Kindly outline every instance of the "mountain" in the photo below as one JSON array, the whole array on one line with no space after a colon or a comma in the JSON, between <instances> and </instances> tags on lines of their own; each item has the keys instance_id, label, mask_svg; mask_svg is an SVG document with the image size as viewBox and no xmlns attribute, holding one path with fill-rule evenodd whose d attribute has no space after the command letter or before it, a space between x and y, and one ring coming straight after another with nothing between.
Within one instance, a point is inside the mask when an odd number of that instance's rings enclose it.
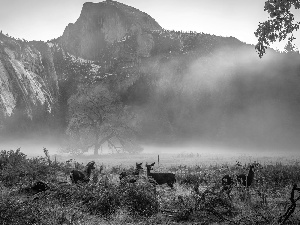
<instances>
[{"instance_id":1,"label":"mountain","mask_svg":"<svg viewBox=\"0 0 300 225\"><path fill-rule=\"evenodd\" d=\"M103 1L105 2L94 3L88 2L84 4L79 18L74 24L70 23L66 28L63 34L59 39L59 41L66 50L72 54L89 60L100 60L101 52L108 48L110 44L121 41L127 35L137 35L136 39L138 46L138 54L147 54L146 45L150 45L153 44L152 37L146 32L156 30L161 30L161 27L155 20L145 13L132 7L113 1Z\"/></svg>"},{"instance_id":2,"label":"mountain","mask_svg":"<svg viewBox=\"0 0 300 225\"><path fill-rule=\"evenodd\" d=\"M253 46L244 43L233 37L223 37L204 33L172 31L163 29L153 18L137 9L114 1L109 0L98 3L85 3L77 21L67 26L62 36L47 42L29 42L0 34L0 97L0 127L2 136L9 135L33 133L38 134L56 131L60 134L64 134L70 120L69 110L70 99L74 99L77 93L83 89L88 92L95 86L105 84L120 97L122 103L133 108L140 128L139 136L143 141L150 140L167 142L184 140L192 138L196 140L208 140L216 142L271 144L279 147L278 142L293 146L298 142L297 134L300 130L299 106L300 86L300 57L298 53L280 53L270 49L261 60L257 55Z\"/></svg>"}]
</instances>

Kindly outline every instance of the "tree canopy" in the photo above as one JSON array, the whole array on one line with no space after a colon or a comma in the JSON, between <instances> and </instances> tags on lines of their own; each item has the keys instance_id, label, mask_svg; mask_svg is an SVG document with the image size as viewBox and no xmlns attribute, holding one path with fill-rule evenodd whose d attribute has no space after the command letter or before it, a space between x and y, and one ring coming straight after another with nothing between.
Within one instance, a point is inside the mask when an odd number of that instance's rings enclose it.
<instances>
[{"instance_id":1,"label":"tree canopy","mask_svg":"<svg viewBox=\"0 0 300 225\"><path fill-rule=\"evenodd\" d=\"M98 150L106 141L109 148L118 152L122 151L127 152L137 152L141 150L136 141L136 124L134 121L134 114L129 106L124 106L120 101L119 96L111 91L104 85L96 85L94 86L84 86L80 87L78 93L72 96L68 101L69 109L69 121L67 131L67 133L71 138L74 144L75 149L69 149L69 151L77 151L81 148L81 152L87 151L90 147L94 146L94 153L98 155Z\"/></svg>"},{"instance_id":2,"label":"tree canopy","mask_svg":"<svg viewBox=\"0 0 300 225\"><path fill-rule=\"evenodd\" d=\"M268 12L270 19L264 22L260 22L258 27L254 34L258 38L258 42L255 47L255 48L258 53L260 58L262 57L270 43L274 43L276 41L281 41L287 39L291 43L295 38L292 34L299 29L300 23L299 21L295 21L294 15L291 11L292 8L299 9L300 7L300 0L268 0L265 2L264 11Z\"/></svg>"}]
</instances>

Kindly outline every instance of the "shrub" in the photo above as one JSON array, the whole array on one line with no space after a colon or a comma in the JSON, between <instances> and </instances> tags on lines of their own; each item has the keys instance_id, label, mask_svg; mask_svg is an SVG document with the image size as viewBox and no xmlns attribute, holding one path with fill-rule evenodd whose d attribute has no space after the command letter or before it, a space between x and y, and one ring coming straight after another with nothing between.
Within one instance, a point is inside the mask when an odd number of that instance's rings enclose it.
<instances>
[{"instance_id":1,"label":"shrub","mask_svg":"<svg viewBox=\"0 0 300 225\"><path fill-rule=\"evenodd\" d=\"M106 217L112 214L119 208L120 204L120 195L116 186L112 184L105 184L109 186L105 187L104 188L104 184L96 185L98 184L82 184L78 185L69 185L59 186L54 190L52 190L51 194L51 198L57 199L60 204L65 207L75 204L79 204L80 203L83 207L83 211L87 212L94 215L98 215Z\"/></svg>"},{"instance_id":2,"label":"shrub","mask_svg":"<svg viewBox=\"0 0 300 225\"><path fill-rule=\"evenodd\" d=\"M72 204L67 207L60 207L59 202L45 196L35 196L35 198L30 198L25 200L21 200L17 197L7 196L1 199L0 204L0 224L19 225L30 225L34 224L45 225L70 224L78 224L78 222L83 220L83 215L79 209L78 204Z\"/></svg>"},{"instance_id":3,"label":"shrub","mask_svg":"<svg viewBox=\"0 0 300 225\"><path fill-rule=\"evenodd\" d=\"M120 205L120 194L118 190L118 187L113 184L110 183L109 182L105 188L103 183L103 185L95 186L90 186L83 191L83 203L86 207L88 212L92 214L100 215L106 217L116 212Z\"/></svg>"},{"instance_id":4,"label":"shrub","mask_svg":"<svg viewBox=\"0 0 300 225\"><path fill-rule=\"evenodd\" d=\"M28 208L28 204L22 203L19 202L11 198L2 198L0 204L0 218L1 224L21 225L22 224L33 224L37 222L38 222L37 217L37 216L33 214L34 210L33 206L29 207Z\"/></svg>"},{"instance_id":5,"label":"shrub","mask_svg":"<svg viewBox=\"0 0 300 225\"><path fill-rule=\"evenodd\" d=\"M61 163L51 163L49 156L47 153L45 157L35 157L28 159L26 155L21 152L19 148L16 151L12 150L9 151L3 150L0 151L0 181L2 181L5 186L11 187L15 185L19 185L28 186L32 181L41 180L47 180L53 182L57 181L58 177L57 175L60 171L64 174L70 170L69 165Z\"/></svg>"},{"instance_id":6,"label":"shrub","mask_svg":"<svg viewBox=\"0 0 300 225\"><path fill-rule=\"evenodd\" d=\"M137 182L133 183L125 183L125 185L121 186L119 191L121 195L121 205L126 208L128 212L132 215L146 216L148 217L153 215L157 213L158 211L159 206L158 201L156 195L156 191L155 186L145 179L139 179Z\"/></svg>"},{"instance_id":7,"label":"shrub","mask_svg":"<svg viewBox=\"0 0 300 225\"><path fill-rule=\"evenodd\" d=\"M22 181L26 180L27 171L28 163L26 157L26 155L20 152L20 149L15 150L17 151L9 150L11 151L1 150L0 155L0 174L1 180L5 186L10 186L10 187L17 183L21 183Z\"/></svg>"}]
</instances>

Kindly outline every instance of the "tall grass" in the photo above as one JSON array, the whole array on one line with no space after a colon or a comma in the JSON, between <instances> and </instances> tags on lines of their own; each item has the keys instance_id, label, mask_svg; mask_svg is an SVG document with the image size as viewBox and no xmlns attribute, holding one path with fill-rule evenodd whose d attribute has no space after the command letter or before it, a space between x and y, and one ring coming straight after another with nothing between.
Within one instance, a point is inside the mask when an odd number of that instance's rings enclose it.
<instances>
[{"instance_id":1,"label":"tall grass","mask_svg":"<svg viewBox=\"0 0 300 225\"><path fill-rule=\"evenodd\" d=\"M275 224L281 214L282 216L291 203L289 199L291 187L300 180L300 166L298 162L287 164L280 163L266 164L256 163L254 183L249 189L234 187L231 193L231 200L225 195L220 192L221 184L221 178L226 174L237 174L247 171L248 164L183 165L159 166L154 170L175 173L177 182L172 190L166 186L155 186L147 176L143 175L134 183L126 182L126 176L124 181L120 182L118 176L123 167L102 165L100 170L95 170L93 178L88 184L71 184L66 175L75 167L70 161L64 162L54 162L50 160L46 153L44 157L27 158L19 149L15 151L0 151L0 224L122 224L126 223L137 224L185 223L222 224ZM24 187L30 185L37 180L42 180L49 185L50 189L44 192L33 195L25 194L19 191ZM300 220L299 211L295 211L287 220L286 224L299 224Z\"/></svg>"}]
</instances>

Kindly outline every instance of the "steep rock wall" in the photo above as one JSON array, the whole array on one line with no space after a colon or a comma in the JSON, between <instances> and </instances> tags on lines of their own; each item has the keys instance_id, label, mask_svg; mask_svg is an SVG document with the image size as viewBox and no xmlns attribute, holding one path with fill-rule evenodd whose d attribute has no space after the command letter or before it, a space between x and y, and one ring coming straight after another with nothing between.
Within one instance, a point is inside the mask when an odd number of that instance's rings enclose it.
<instances>
[{"instance_id":1,"label":"steep rock wall","mask_svg":"<svg viewBox=\"0 0 300 225\"><path fill-rule=\"evenodd\" d=\"M10 116L17 110L21 111L28 116L32 118L33 112L38 105L44 105L46 109L50 114L57 100L58 92L57 78L50 52L45 43L40 43L39 48L45 50L41 52L31 43L21 41L1 35L0 39L0 111L5 117Z\"/></svg>"},{"instance_id":2,"label":"steep rock wall","mask_svg":"<svg viewBox=\"0 0 300 225\"><path fill-rule=\"evenodd\" d=\"M149 56L149 47L153 45L150 38L144 34L147 31L160 30L162 29L158 23L146 13L132 7L113 1L106 1L98 3L92 3L88 2L83 5L82 11L80 16L74 24L70 23L66 28L63 34L60 38L60 42L67 51L74 55L82 57L91 60L99 60L102 51L114 43L122 40L127 35L135 34L139 45L139 50L138 54L145 56Z\"/></svg>"}]
</instances>

